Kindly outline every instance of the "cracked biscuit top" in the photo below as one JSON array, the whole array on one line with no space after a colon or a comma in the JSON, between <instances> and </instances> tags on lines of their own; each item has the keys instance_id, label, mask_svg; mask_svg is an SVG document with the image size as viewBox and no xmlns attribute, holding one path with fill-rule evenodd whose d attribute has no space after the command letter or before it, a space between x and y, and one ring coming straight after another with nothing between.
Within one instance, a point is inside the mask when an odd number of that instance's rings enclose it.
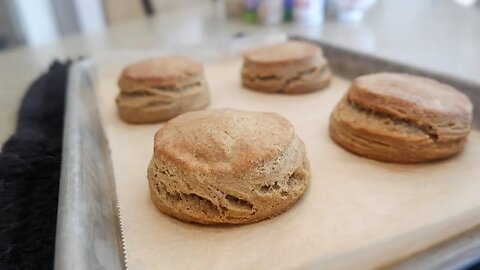
<instances>
[{"instance_id":1,"label":"cracked biscuit top","mask_svg":"<svg viewBox=\"0 0 480 270\"><path fill-rule=\"evenodd\" d=\"M450 86L431 79L407 74L389 73L378 73L359 77L354 80L348 92L348 100L352 103L359 107L379 113L388 115L395 119L402 120L420 126L426 126L439 137L453 133L464 132L469 130L472 116L473 105L467 96Z\"/></svg>"},{"instance_id":2,"label":"cracked biscuit top","mask_svg":"<svg viewBox=\"0 0 480 270\"><path fill-rule=\"evenodd\" d=\"M284 152L294 138L294 128L286 119L275 113L264 113L240 111L231 109L219 110L210 110L185 114L166 124L164 128L160 129L155 136L155 155L190 170L200 170L204 172L238 175L242 175L249 171L256 166L261 166L279 156Z\"/></svg>"},{"instance_id":3,"label":"cracked biscuit top","mask_svg":"<svg viewBox=\"0 0 480 270\"><path fill-rule=\"evenodd\" d=\"M288 210L302 195L309 182L309 166L304 144L298 137L289 121L275 113L252 112L230 109L222 109L185 113L167 123L155 134L154 153L148 171L148 177L152 200L158 209L164 213L185 221L206 224L240 224L249 223L273 217Z\"/></svg>"},{"instance_id":4,"label":"cracked biscuit top","mask_svg":"<svg viewBox=\"0 0 480 270\"><path fill-rule=\"evenodd\" d=\"M252 64L264 66L268 66L288 64L300 64L306 62L310 62L312 58L323 57L320 47L314 45L306 42L296 41L287 41L287 42L266 46L252 50L244 54L244 59L246 64Z\"/></svg>"},{"instance_id":5,"label":"cracked biscuit top","mask_svg":"<svg viewBox=\"0 0 480 270\"><path fill-rule=\"evenodd\" d=\"M331 73L326 58L323 56L321 48L313 44L297 41L287 41L287 42L261 47L250 51L244 54L244 59L241 72L242 80L242 85L249 89L262 92L292 94L297 94L317 91L325 88L329 85L331 78Z\"/></svg>"},{"instance_id":6,"label":"cracked biscuit top","mask_svg":"<svg viewBox=\"0 0 480 270\"><path fill-rule=\"evenodd\" d=\"M194 76L203 74L203 68L201 64L187 57L175 56L170 56L166 57L162 57L143 60L128 66L123 70L120 78L127 81L129 80L137 82L152 83L158 85L171 85L180 81L188 79Z\"/></svg>"},{"instance_id":7,"label":"cracked biscuit top","mask_svg":"<svg viewBox=\"0 0 480 270\"><path fill-rule=\"evenodd\" d=\"M209 105L210 95L208 85L203 73L203 68L201 64L190 58L177 56L168 56L166 57L147 59L127 66L123 70L118 80L118 84L120 92L116 99L116 103L120 118L128 123L137 124L155 123L165 121L187 111L192 111L202 109Z\"/></svg>"},{"instance_id":8,"label":"cracked biscuit top","mask_svg":"<svg viewBox=\"0 0 480 270\"><path fill-rule=\"evenodd\" d=\"M469 99L463 94L452 87L430 79L406 74L388 73L377 73L358 77L352 83L347 93L336 106L330 117L330 134L333 140L346 149L357 154L382 161L404 163L416 163L445 158L454 155L462 150L470 130L473 106Z\"/></svg>"}]
</instances>

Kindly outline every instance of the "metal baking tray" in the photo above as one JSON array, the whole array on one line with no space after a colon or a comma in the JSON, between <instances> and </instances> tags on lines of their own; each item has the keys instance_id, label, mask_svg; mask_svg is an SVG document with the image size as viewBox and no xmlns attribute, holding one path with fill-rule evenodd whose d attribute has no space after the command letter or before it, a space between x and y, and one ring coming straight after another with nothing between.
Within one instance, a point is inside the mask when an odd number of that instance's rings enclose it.
<instances>
[{"instance_id":1,"label":"metal baking tray","mask_svg":"<svg viewBox=\"0 0 480 270\"><path fill-rule=\"evenodd\" d=\"M95 66L91 60L84 60L74 64L70 70L68 83L63 148L63 157L60 186L55 256L55 269L125 269L126 267L115 188L110 152L100 119L96 101ZM383 71L406 72L430 77L454 86L469 96L475 105L474 116L474 128L480 128L480 85L447 75L425 70L352 51L319 41L311 41L321 46L335 74L350 79L363 74ZM480 258L480 220L479 226L409 257L390 262L383 268L402 269L457 269L468 265Z\"/></svg>"}]
</instances>

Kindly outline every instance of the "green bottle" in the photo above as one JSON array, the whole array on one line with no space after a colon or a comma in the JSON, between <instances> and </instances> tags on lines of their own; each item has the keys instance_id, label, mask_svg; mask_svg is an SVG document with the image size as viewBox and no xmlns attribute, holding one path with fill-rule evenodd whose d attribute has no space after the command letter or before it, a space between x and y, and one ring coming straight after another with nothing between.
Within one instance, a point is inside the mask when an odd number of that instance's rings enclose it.
<instances>
[{"instance_id":1,"label":"green bottle","mask_svg":"<svg viewBox=\"0 0 480 270\"><path fill-rule=\"evenodd\" d=\"M244 0L244 6L243 19L246 23L251 24L255 24L257 21L257 14L258 0Z\"/></svg>"}]
</instances>

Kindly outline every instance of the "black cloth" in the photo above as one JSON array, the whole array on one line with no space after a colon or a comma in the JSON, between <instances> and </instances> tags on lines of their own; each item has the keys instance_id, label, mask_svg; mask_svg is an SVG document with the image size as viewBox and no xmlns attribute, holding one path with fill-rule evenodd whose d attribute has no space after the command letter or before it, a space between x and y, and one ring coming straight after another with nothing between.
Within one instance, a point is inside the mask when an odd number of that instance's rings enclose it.
<instances>
[{"instance_id":1,"label":"black cloth","mask_svg":"<svg viewBox=\"0 0 480 270\"><path fill-rule=\"evenodd\" d=\"M65 96L68 73L71 62L60 63L55 61L50 67L47 73L39 77L29 88L22 102L19 110L16 131L3 146L0 156L0 269L53 269L53 264L59 179L60 173Z\"/></svg>"}]
</instances>

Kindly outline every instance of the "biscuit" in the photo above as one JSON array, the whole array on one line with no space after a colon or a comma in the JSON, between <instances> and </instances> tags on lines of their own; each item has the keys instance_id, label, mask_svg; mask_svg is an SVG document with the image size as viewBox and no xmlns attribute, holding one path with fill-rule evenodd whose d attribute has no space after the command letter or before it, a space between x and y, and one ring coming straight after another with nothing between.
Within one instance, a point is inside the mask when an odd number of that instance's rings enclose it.
<instances>
[{"instance_id":1,"label":"biscuit","mask_svg":"<svg viewBox=\"0 0 480 270\"><path fill-rule=\"evenodd\" d=\"M128 66L123 70L119 79L118 84L120 91L116 101L120 117L126 122L135 124L160 122L168 120L184 112L203 109L208 106L210 98L208 86L203 73L203 68L201 64L191 59L183 57L164 57L162 58L149 59Z\"/></svg>"},{"instance_id":2,"label":"biscuit","mask_svg":"<svg viewBox=\"0 0 480 270\"><path fill-rule=\"evenodd\" d=\"M148 179L152 199L157 208L164 213L184 221L205 224L241 224L254 222L273 217L286 211L301 197L308 185L310 176L309 165L304 144L295 133L292 125L286 119L275 113L250 112L230 109L220 109L185 113L166 123L155 135L153 157L148 168Z\"/></svg>"},{"instance_id":3,"label":"biscuit","mask_svg":"<svg viewBox=\"0 0 480 270\"><path fill-rule=\"evenodd\" d=\"M356 154L381 161L401 163L417 163L446 158L461 151L469 133L471 125L473 105L467 96L450 86L430 79L406 74L386 73L379 73L358 77L352 83L347 93L341 100L333 111L330 118L330 134L332 139L341 146Z\"/></svg>"},{"instance_id":4,"label":"biscuit","mask_svg":"<svg viewBox=\"0 0 480 270\"><path fill-rule=\"evenodd\" d=\"M243 86L253 90L265 92L295 94L316 91L324 88L329 85L331 78L331 73L327 61L324 57L321 49L317 46L309 43L297 41L288 41L283 43L259 48L248 52L244 54L244 61L241 73Z\"/></svg>"}]
</instances>

